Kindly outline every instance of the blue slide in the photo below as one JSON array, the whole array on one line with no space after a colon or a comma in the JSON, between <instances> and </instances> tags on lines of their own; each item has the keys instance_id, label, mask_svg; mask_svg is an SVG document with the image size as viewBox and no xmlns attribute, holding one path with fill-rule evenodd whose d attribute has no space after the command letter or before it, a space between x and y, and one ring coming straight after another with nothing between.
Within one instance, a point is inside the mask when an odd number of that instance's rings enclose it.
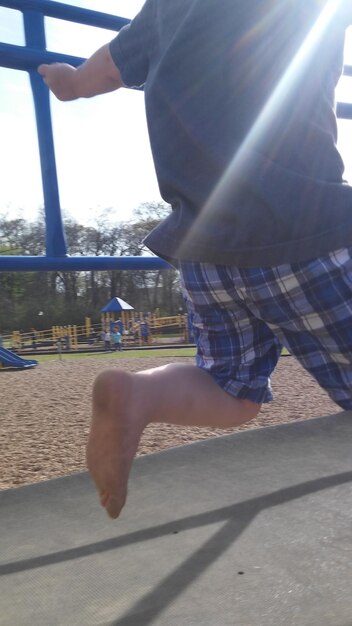
<instances>
[{"instance_id":1,"label":"blue slide","mask_svg":"<svg viewBox=\"0 0 352 626\"><path fill-rule=\"evenodd\" d=\"M21 368L29 368L34 367L39 363L35 360L27 360L22 358L11 351L4 348L0 346L0 364L6 367Z\"/></svg>"}]
</instances>

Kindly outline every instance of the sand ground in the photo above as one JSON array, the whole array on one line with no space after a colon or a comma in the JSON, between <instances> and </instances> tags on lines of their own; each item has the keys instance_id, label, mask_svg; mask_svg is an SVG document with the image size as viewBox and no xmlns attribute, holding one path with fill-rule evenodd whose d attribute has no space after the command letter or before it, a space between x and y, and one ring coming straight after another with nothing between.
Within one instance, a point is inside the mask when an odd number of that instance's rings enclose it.
<instances>
[{"instance_id":1,"label":"sand ground","mask_svg":"<svg viewBox=\"0 0 352 626\"><path fill-rule=\"evenodd\" d=\"M94 356L79 360L50 361L30 370L0 371L0 489L5 489L85 470L85 449L90 419L90 399L92 383L97 373L106 368L117 365L116 359L99 359ZM282 357L275 372L272 382L275 400L263 408L258 418L242 428L260 427L336 413L340 410L303 370L293 357ZM205 428L183 428L166 425L151 425L145 432L137 454L152 453L161 449L184 444L200 439L221 435L229 431ZM132 371L163 365L167 362L164 358L121 359L118 365ZM177 362L193 362L193 358L176 358Z\"/></svg>"}]
</instances>

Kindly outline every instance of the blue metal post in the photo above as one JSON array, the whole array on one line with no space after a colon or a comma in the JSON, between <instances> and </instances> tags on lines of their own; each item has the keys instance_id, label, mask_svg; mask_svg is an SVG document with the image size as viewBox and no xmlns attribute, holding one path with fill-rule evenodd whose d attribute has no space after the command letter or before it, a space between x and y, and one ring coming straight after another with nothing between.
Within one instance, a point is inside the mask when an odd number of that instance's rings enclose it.
<instances>
[{"instance_id":1,"label":"blue metal post","mask_svg":"<svg viewBox=\"0 0 352 626\"><path fill-rule=\"evenodd\" d=\"M37 127L43 187L45 213L46 219L46 255L51 256L63 256L67 255L67 249L62 221L57 175L53 135L51 118L49 93L41 78L35 70L30 70L29 73L34 102ZM44 16L39 13L30 11L23 11L26 45L34 49L45 50L46 46Z\"/></svg>"}]
</instances>

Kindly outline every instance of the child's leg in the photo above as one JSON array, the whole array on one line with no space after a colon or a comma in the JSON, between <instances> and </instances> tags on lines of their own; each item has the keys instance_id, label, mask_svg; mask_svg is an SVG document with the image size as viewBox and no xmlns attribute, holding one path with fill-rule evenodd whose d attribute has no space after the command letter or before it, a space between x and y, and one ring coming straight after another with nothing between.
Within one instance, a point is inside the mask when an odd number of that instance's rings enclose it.
<instances>
[{"instance_id":1,"label":"child's leg","mask_svg":"<svg viewBox=\"0 0 352 626\"><path fill-rule=\"evenodd\" d=\"M242 400L230 395L214 382L209 374L191 365L167 365L162 367L133 374L118 369L108 370L97 376L93 391L93 417L87 452L87 463L98 490L102 504L112 518L117 518L126 500L129 471L143 430L147 424L153 422L195 426L214 426L227 428L237 426L255 417L261 406L248 400Z\"/></svg>"},{"instance_id":2,"label":"child's leg","mask_svg":"<svg viewBox=\"0 0 352 626\"><path fill-rule=\"evenodd\" d=\"M170 365L134 374L116 370L107 371L98 376L93 390L93 419L87 452L87 462L100 494L102 504L112 518L118 516L126 499L128 475L143 430L148 423L155 422L194 426L235 427L257 416L262 402L271 400L269 377L281 353L281 346L269 328L253 316L236 292L228 268L220 268L209 264L183 263L181 269L184 293L189 311L192 315L194 335L197 346L197 368L191 365Z\"/></svg>"}]
</instances>

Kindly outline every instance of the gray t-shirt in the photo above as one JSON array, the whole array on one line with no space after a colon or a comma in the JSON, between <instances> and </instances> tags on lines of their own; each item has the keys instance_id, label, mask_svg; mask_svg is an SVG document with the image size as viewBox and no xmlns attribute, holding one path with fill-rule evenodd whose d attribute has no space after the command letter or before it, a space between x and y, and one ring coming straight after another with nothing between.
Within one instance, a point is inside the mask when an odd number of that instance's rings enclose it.
<instances>
[{"instance_id":1,"label":"gray t-shirt","mask_svg":"<svg viewBox=\"0 0 352 626\"><path fill-rule=\"evenodd\" d=\"M347 0L329 21L322 10L326 0L147 0L141 11L110 43L111 54L127 87L144 86L146 111L151 145L161 196L172 206L172 213L146 239L147 246L157 254L169 260L185 259L247 267L302 261L352 243L352 188L343 181L344 166L336 147L337 133L334 91L342 70L345 27L352 19L351 0Z\"/></svg>"}]
</instances>

